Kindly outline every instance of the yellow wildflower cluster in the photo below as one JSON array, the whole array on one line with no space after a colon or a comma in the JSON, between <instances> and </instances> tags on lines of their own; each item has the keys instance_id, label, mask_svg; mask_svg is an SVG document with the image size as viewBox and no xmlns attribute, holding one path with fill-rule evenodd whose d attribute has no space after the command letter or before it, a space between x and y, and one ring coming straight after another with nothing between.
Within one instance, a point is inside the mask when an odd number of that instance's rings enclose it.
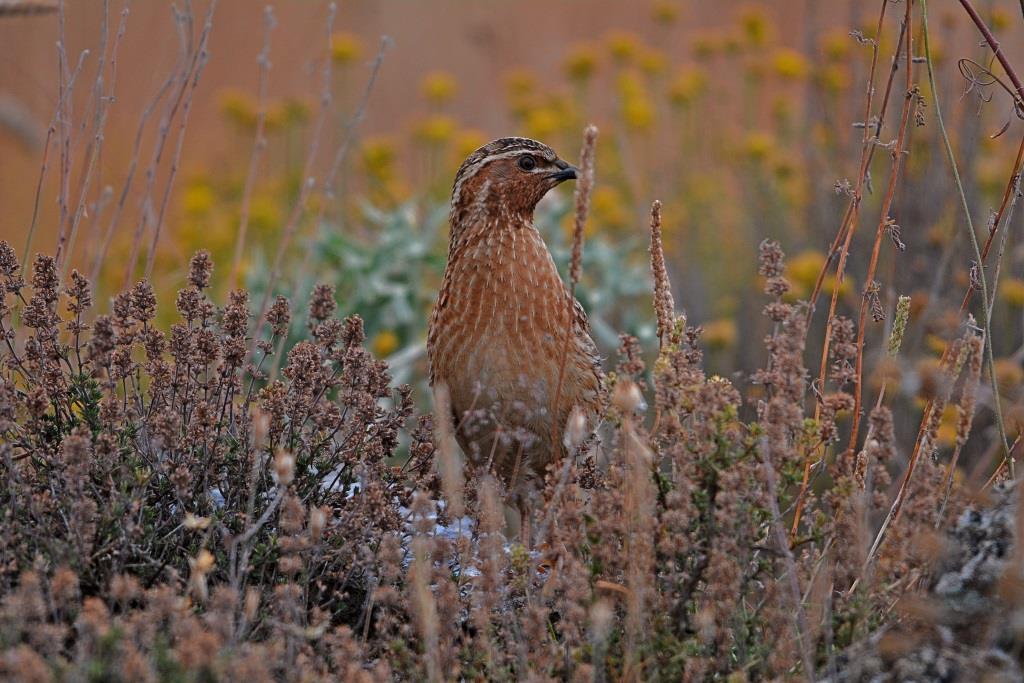
<instances>
[{"instance_id":1,"label":"yellow wildflower cluster","mask_svg":"<svg viewBox=\"0 0 1024 683\"><path fill-rule=\"evenodd\" d=\"M426 100L431 103L437 105L442 105L447 103L452 100L457 91L457 84L455 79L450 73L438 71L434 71L427 75L423 80L421 84L421 91Z\"/></svg>"},{"instance_id":2,"label":"yellow wildflower cluster","mask_svg":"<svg viewBox=\"0 0 1024 683\"><path fill-rule=\"evenodd\" d=\"M349 33L335 33L331 39L331 56L333 61L339 65L347 65L352 63L359 59L362 54L362 44L358 37Z\"/></svg>"}]
</instances>

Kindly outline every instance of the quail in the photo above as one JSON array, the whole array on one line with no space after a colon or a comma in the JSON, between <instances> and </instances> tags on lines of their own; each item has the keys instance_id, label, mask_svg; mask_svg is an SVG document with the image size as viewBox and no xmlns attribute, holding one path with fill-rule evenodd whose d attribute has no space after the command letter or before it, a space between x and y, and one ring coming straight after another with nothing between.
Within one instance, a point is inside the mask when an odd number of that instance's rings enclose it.
<instances>
[{"instance_id":1,"label":"quail","mask_svg":"<svg viewBox=\"0 0 1024 683\"><path fill-rule=\"evenodd\" d=\"M451 198L449 252L442 284L430 318L427 345L431 385L447 385L456 439L472 465L495 474L504 484L512 502L520 511L525 525L549 466L566 456L565 429L570 415L581 415L593 426L603 400L603 374L584 310L563 282L533 218L537 204L553 187L576 177L577 169L557 156L549 146L528 138L510 137L492 141L469 155L456 174Z\"/></svg>"}]
</instances>

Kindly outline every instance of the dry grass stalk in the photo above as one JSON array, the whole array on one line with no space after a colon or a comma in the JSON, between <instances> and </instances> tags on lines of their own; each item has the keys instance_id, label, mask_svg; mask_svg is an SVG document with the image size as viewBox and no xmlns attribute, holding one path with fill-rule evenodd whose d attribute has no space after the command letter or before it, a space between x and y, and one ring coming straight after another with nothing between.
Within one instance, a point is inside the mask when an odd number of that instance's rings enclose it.
<instances>
[{"instance_id":1,"label":"dry grass stalk","mask_svg":"<svg viewBox=\"0 0 1024 683\"><path fill-rule=\"evenodd\" d=\"M147 103L139 119L133 143L131 156L125 178L99 248L95 255L89 279L93 282L97 282L103 265L107 262L106 258L125 207L138 169L144 135L148 123L162 100L182 77L177 63L170 73Z\"/></svg>"},{"instance_id":2,"label":"dry grass stalk","mask_svg":"<svg viewBox=\"0 0 1024 683\"><path fill-rule=\"evenodd\" d=\"M370 73L354 112L346 123L343 139L336 149L329 169L321 186L324 201L319 202L317 214L312 224L314 230L323 223L328 208L334 201L338 175L343 169L350 150L356 138L356 133L365 116L365 112L378 77L387 51L393 44L391 38L385 35L381 39L377 53L370 67ZM301 266L296 273L307 273L314 255L317 243L315 239L310 239L307 243ZM293 288L299 282L297 278L292 281Z\"/></svg>"},{"instance_id":3,"label":"dry grass stalk","mask_svg":"<svg viewBox=\"0 0 1024 683\"><path fill-rule=\"evenodd\" d=\"M465 512L463 491L464 479L461 459L458 453L458 447L455 440L454 427L452 420L452 410L447 386L439 382L434 388L434 398L435 442L440 452L440 459L438 463L441 474L448 514L453 521L461 520Z\"/></svg>"},{"instance_id":4,"label":"dry grass stalk","mask_svg":"<svg viewBox=\"0 0 1024 683\"><path fill-rule=\"evenodd\" d=\"M887 189L880 208L880 217L865 280L868 283L874 283L881 243L885 234L907 144L910 116L914 101L911 94L913 90L913 21L912 2L907 2L902 31L905 35L904 48L905 96L895 144L892 153L892 162ZM855 401L849 446L851 451L857 448L862 405L864 340L868 305L867 288L861 301L857 330L857 348L856 375L853 395Z\"/></svg>"},{"instance_id":5,"label":"dry grass stalk","mask_svg":"<svg viewBox=\"0 0 1024 683\"><path fill-rule=\"evenodd\" d=\"M957 420L954 451L946 470L943 504L941 509L945 509L952 490L954 474L963 448L966 444L973 422L977 401L977 392L981 377L981 372L983 361L984 338L976 334L971 334L967 337L965 363L967 371L962 386L960 400L957 406Z\"/></svg>"},{"instance_id":6,"label":"dry grass stalk","mask_svg":"<svg viewBox=\"0 0 1024 683\"><path fill-rule=\"evenodd\" d=\"M861 156L857 178L853 193L835 237L829 248L830 259L825 262L820 270L809 300L810 305L808 315L812 315L832 259L838 250L839 258L836 270L836 285L834 289L826 324L834 317L837 303L839 285L843 280L851 241L859 221L859 213L863 196L864 186L876 146L872 141L878 139L885 117L896 72L896 66L906 27L901 28L879 112L875 118L874 131L869 124L875 92L875 76L878 62L879 48L888 1L882 0L876 27L875 38L871 40L872 54L865 90L865 107L861 125L862 129ZM823 366L828 356L828 335L823 345L822 360ZM823 373L819 379L824 379Z\"/></svg>"},{"instance_id":7,"label":"dry grass stalk","mask_svg":"<svg viewBox=\"0 0 1024 683\"><path fill-rule=\"evenodd\" d=\"M199 56L193 33L195 19L192 14L192 4L187 4L180 10L175 7L173 11L178 41L178 57L170 79L171 85L170 97L164 105L152 154L144 175L145 182L128 259L125 265L125 272L122 282L122 289L126 289L132 282L137 262L141 252L145 230L153 228L155 218L154 193L158 172L171 135L174 122L182 108L183 101L190 96L189 81ZM205 41L201 51L205 51Z\"/></svg>"},{"instance_id":8,"label":"dry grass stalk","mask_svg":"<svg viewBox=\"0 0 1024 683\"><path fill-rule=\"evenodd\" d=\"M655 200L651 207L650 236L650 249L651 266L654 282L654 307L657 319L657 331L660 344L665 345L667 336L672 332L675 326L675 305L666 266L662 238L662 224L661 211L662 205L659 200Z\"/></svg>"},{"instance_id":9,"label":"dry grass stalk","mask_svg":"<svg viewBox=\"0 0 1024 683\"><path fill-rule=\"evenodd\" d=\"M262 49L257 57L258 77L255 135L239 211L239 224L235 244L234 256L228 283L228 291L233 290L238 280L249 221L251 200L259 168L259 162L268 144L264 134L267 109L267 94L271 64L270 57L271 35L276 25L272 7L268 5L264 10L264 29Z\"/></svg>"},{"instance_id":10,"label":"dry grass stalk","mask_svg":"<svg viewBox=\"0 0 1024 683\"><path fill-rule=\"evenodd\" d=\"M569 295L566 300L568 325L574 325L576 317L575 309L576 303L575 291L582 272L582 253L586 220L589 213L590 197L594 180L594 167L598 129L593 125L588 125L585 129L580 154L575 191L575 213L572 250L570 264L570 276ZM575 338L571 330L564 338L560 355L559 370L551 407L559 405L564 385L566 364L568 360L570 341ZM551 409L552 419L550 429L552 443L557 443L556 435L561 427L558 423L558 411Z\"/></svg>"},{"instance_id":11,"label":"dry grass stalk","mask_svg":"<svg viewBox=\"0 0 1024 683\"><path fill-rule=\"evenodd\" d=\"M865 104L862 122L861 156L855 185L839 228L829 248L829 257L820 270L810 297L807 315L809 321L816 308L816 303L831 263L838 252L834 285L825 324L825 331L819 365L818 386L824 389L831 346L832 322L837 313L840 289L845 275L847 262L853 237L858 225L865 184L876 147L874 143L879 137L890 99L899 59L899 54L906 32L905 24L901 26L882 100L873 130L870 125L875 92L875 76L878 63L880 39L882 35L888 0L881 1L874 39L870 41L872 53L865 89ZM820 453L814 451L807 459L804 466L798 504L792 525L792 533L795 534L801 520L802 502L810 482L811 469L814 461L820 458ZM820 419L822 406L819 402L815 408L815 420Z\"/></svg>"},{"instance_id":12,"label":"dry grass stalk","mask_svg":"<svg viewBox=\"0 0 1024 683\"><path fill-rule=\"evenodd\" d=\"M652 478L652 471L655 462L654 455L646 443L647 439L637 423L637 410L642 396L633 383L626 380L616 386L615 401L625 417L621 427L623 465L625 469L624 512L626 517L627 531L624 550L628 559L626 581L627 597L626 644L627 658L624 677L628 679L643 680L640 647L643 633L647 632L650 584L649 577L653 567L654 528L656 493Z\"/></svg>"},{"instance_id":13,"label":"dry grass stalk","mask_svg":"<svg viewBox=\"0 0 1024 683\"><path fill-rule=\"evenodd\" d=\"M574 195L575 207L572 254L570 264L570 281L573 292L580 278L582 271L582 255L584 232L589 211L590 199L594 182L594 164L598 131L597 126L589 125L585 128L583 143L581 150Z\"/></svg>"},{"instance_id":14,"label":"dry grass stalk","mask_svg":"<svg viewBox=\"0 0 1024 683\"><path fill-rule=\"evenodd\" d=\"M186 77L187 90L183 91L181 116L179 120L175 148L171 161L162 199L154 222L151 229L153 233L145 268L145 279L151 279L159 240L168 204L180 164L181 155L195 91L208 59L207 43L213 26L213 17L217 4L216 0L211 0L206 13L198 44Z\"/></svg>"},{"instance_id":15,"label":"dry grass stalk","mask_svg":"<svg viewBox=\"0 0 1024 683\"><path fill-rule=\"evenodd\" d=\"M312 175L319 152L323 130L327 121L333 97L332 61L330 51L337 6L332 1L328 6L326 25L326 34L325 55L323 59L322 84L319 100L319 108L314 123L303 167L299 192L293 203L276 249L274 258L257 315L257 330L264 324L270 300L274 293L276 283L280 276L283 260L290 247L292 239L297 231L307 203L315 184L315 179ZM250 349L249 358L253 358L256 348L254 343Z\"/></svg>"}]
</instances>

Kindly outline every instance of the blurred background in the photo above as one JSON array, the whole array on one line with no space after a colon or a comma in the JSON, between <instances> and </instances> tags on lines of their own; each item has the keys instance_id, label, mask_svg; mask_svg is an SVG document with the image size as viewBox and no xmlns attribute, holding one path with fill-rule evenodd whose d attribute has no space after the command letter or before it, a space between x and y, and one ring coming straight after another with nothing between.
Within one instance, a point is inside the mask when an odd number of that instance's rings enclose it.
<instances>
[{"instance_id":1,"label":"blurred background","mask_svg":"<svg viewBox=\"0 0 1024 683\"><path fill-rule=\"evenodd\" d=\"M315 281L336 285L340 314L362 314L376 355L391 358L399 379L421 378L425 321L444 267L450 180L463 157L491 138L513 134L539 138L574 160L586 122L600 126L598 170L580 294L605 353L614 353L619 331L638 335L650 353L656 348L647 261L647 216L652 199L664 201L666 246L678 304L703 329L709 369L744 382L765 356L756 252L763 237L778 239L787 251L793 299L808 297L840 223L860 159L864 98L873 40L879 41L878 95L889 72L903 10L891 8L880 36L876 30L879 3L844 0L709 3L690 0L346 1L332 15L327 3L299 0L273 2L271 23L262 4L241 0L191 3L133 2L90 0L68 4L62 29L56 11L0 17L0 236L19 249L54 251L63 229L69 264L95 277L101 301L150 270L169 322L174 291L184 283L187 259L197 248L209 249L217 264L214 291L245 285L258 302L268 288L302 303ZM933 116L924 64L914 64L922 99L893 213L907 247L903 253L885 241L879 273L882 305L890 312L900 293L914 297L904 363L872 363L877 376L897 377L909 411L918 406L927 370L961 323L957 311L973 260ZM959 59L991 62L958 2L937 0L928 4L937 81L979 234L1002 197L1023 129L1004 92L965 80ZM1017 244L1021 220L1016 212L1001 270L992 334L1012 433L1023 423L1024 254ZM891 155L876 152L847 276L840 288L840 312L856 312ZM978 7L1016 64L1024 58L1024 22L1018 0L978 0ZM561 267L565 265L571 186L545 200L537 217ZM902 96L900 74L879 143L894 138ZM869 330L869 350L881 352L886 322ZM71 96L61 105L61 80ZM811 333L820 336L821 310Z\"/></svg>"}]
</instances>

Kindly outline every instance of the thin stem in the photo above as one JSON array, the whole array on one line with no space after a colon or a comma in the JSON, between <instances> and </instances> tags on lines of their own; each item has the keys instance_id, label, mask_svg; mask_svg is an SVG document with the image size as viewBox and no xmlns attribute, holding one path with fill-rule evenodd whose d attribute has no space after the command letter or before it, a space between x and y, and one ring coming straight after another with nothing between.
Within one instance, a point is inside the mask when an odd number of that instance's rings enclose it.
<instances>
[{"instance_id":1,"label":"thin stem","mask_svg":"<svg viewBox=\"0 0 1024 683\"><path fill-rule=\"evenodd\" d=\"M994 35L973 6L969 0L960 0L961 4L984 37L986 42L1000 63L1016 89L1017 94L1018 106L1024 106L1024 85L1007 59Z\"/></svg>"},{"instance_id":2,"label":"thin stem","mask_svg":"<svg viewBox=\"0 0 1024 683\"><path fill-rule=\"evenodd\" d=\"M259 78L255 138L241 202L239 225L231 271L228 283L228 291L234 290L238 277L249 222L251 199L259 166L259 160L265 150L267 144L264 132L267 109L267 95L270 66L270 44L271 34L276 24L272 8L269 4L264 11L264 36L262 49L258 56Z\"/></svg>"},{"instance_id":3,"label":"thin stem","mask_svg":"<svg viewBox=\"0 0 1024 683\"><path fill-rule=\"evenodd\" d=\"M921 0L922 20L925 54L925 58L936 118L946 154L952 171L955 186L963 209L971 244L975 257L982 296L982 321L986 354L993 397L993 406L1004 456L1009 458L1009 449L1001 407L1001 403L994 363L990 327L991 316L987 282L981 251L952 146L945 126L934 76L933 65L930 52L926 0ZM1014 464L1011 460L1010 465L1011 477L1014 471ZM998 45L993 48L999 54Z\"/></svg>"},{"instance_id":4,"label":"thin stem","mask_svg":"<svg viewBox=\"0 0 1024 683\"><path fill-rule=\"evenodd\" d=\"M866 317L868 306L868 290L873 284L878 263L881 242L887 225L905 150L910 112L913 103L912 64L913 27L912 22L912 1L908 0L904 19L905 31L905 85L904 100L896 142L892 154L893 160L887 190L881 206L878 225L865 282L865 289L862 297L857 328L857 350L855 368L854 398L855 404L853 413L849 449L856 449L861 418L863 374L863 363Z\"/></svg>"}]
</instances>

